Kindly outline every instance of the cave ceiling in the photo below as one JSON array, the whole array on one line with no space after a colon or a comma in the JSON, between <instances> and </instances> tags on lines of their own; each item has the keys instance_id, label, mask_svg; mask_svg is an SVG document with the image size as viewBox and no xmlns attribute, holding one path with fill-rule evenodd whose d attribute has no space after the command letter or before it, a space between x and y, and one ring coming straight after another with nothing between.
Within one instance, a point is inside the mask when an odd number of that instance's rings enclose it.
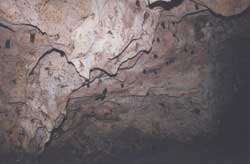
<instances>
[{"instance_id":1,"label":"cave ceiling","mask_svg":"<svg viewBox=\"0 0 250 164\"><path fill-rule=\"evenodd\" d=\"M211 80L209 71L213 68L206 54L209 48L211 39L218 33L213 42L214 46L221 41L226 39L227 34L233 33L234 27L230 32L228 24L224 25L215 15L221 17L237 15L245 11L250 5L250 0L182 0L166 0L162 1L154 0L73 0L69 1L65 0L0 0L0 121L1 137L7 143L11 143L29 152L43 152L45 144L51 140L53 131L62 125L65 130L74 127L76 123L81 121L83 115L95 114L95 120L109 120L112 124L106 125L90 121L95 130L102 129L105 134L111 131L111 125L117 124L118 127L131 126L141 129L143 132L176 137L182 140L188 140L197 133L201 131L208 132L213 115L217 112L206 110L211 108L208 99L210 93L217 89L210 86L218 82ZM76 116L72 111L77 107L81 112ZM189 113L200 115L200 111L205 113L198 118ZM161 118L162 112L170 112L166 116ZM162 111L166 106L170 107L166 111ZM225 88L225 93L230 97ZM179 111L174 109L180 107ZM188 134L182 137L183 133ZM198 16L193 18L193 14Z\"/></svg>"}]
</instances>

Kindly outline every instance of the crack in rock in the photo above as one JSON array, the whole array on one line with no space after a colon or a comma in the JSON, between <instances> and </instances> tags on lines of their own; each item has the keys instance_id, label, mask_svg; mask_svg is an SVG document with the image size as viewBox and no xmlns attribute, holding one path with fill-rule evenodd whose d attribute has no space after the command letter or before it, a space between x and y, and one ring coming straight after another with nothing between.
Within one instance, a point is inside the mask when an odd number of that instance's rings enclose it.
<instances>
[{"instance_id":1,"label":"crack in rock","mask_svg":"<svg viewBox=\"0 0 250 164\"><path fill-rule=\"evenodd\" d=\"M66 114L66 104L71 93L87 83L86 83L90 77L90 72L92 73L96 70L103 72L110 76L115 76L120 66L140 53L151 49L153 41L153 34L158 23L159 11L149 10L144 2L140 0L140 6L136 6L133 1L107 1L99 7L99 3L93 3L91 6L93 13L86 17L82 23L76 28L72 28L71 39L61 41L58 34L52 35L36 21L27 17L30 21L26 22L11 23L3 20L1 22L2 38L8 38L3 31L9 30L12 36L10 40L11 45L6 53L10 53L18 60L20 58L23 62L20 66L20 70L15 76L22 76L23 81L21 87L19 83L14 87L21 88L24 92L20 95L24 99L20 102L25 102L24 108L19 111L15 126L11 130L13 134L10 142L25 149L27 151L33 153L38 153L43 151L45 145L49 140L51 133L54 128L58 127ZM49 1L45 4L48 5L53 2ZM15 67L12 63L9 67ZM8 56L4 58L8 61ZM18 56L19 51L22 55ZM26 11L21 14L25 15Z\"/></svg>"}]
</instances>

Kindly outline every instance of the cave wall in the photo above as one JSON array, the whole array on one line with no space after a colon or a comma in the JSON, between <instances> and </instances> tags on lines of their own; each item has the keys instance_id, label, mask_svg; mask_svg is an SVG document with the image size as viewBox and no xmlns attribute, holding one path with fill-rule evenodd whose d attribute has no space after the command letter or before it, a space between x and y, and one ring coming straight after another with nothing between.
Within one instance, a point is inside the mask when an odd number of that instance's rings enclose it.
<instances>
[{"instance_id":1,"label":"cave wall","mask_svg":"<svg viewBox=\"0 0 250 164\"><path fill-rule=\"evenodd\" d=\"M130 66L125 67L116 77L111 77L107 75L100 78L88 86L81 88L72 95L68 107L68 114L66 120L58 130L54 133L51 145L58 145L61 143L67 143L64 145L73 145L75 151L82 155L90 153L97 150L114 151L113 149L133 149L142 147L143 143L150 142L148 138L162 140L167 138L187 143L194 142L200 139L207 140L215 135L222 123L223 115L229 111L245 110L233 105L239 94L241 86L245 81L238 68L243 59L247 59L246 52L241 52L236 44L244 43L246 48L249 43L249 37L248 33L250 24L248 23L249 13L236 19L225 19L217 17L206 10L200 12L193 15L186 16L180 12L181 18L177 18L169 16L171 12L180 11L184 13L189 13L186 8L189 4L189 9L195 9L195 4L191 3L186 3L178 7L172 11L164 11L161 15L154 39L153 47L150 53L144 53L130 61Z\"/></svg>"},{"instance_id":2,"label":"cave wall","mask_svg":"<svg viewBox=\"0 0 250 164\"><path fill-rule=\"evenodd\" d=\"M234 94L230 88L235 88L235 73L224 73L233 58L228 57L228 61L220 61L220 44L238 32L247 29L246 18L241 18L243 23L240 27L237 21L230 20L226 21L216 16L212 12L226 16L238 14L244 11L249 5L249 1L243 0L237 3L229 1L179 1L154 1L134 0L124 1L108 0L104 1L85 0L61 1L57 0L11 1L0 0L0 53L1 57L0 88L0 132L2 146L19 148L31 153L40 153L51 139L61 136L58 140L54 139L55 143L70 140L73 134L83 131L85 136L104 136L117 135L125 129L130 128L139 130L143 134L154 136L176 138L183 141L189 141L199 134L212 132L218 122L217 118L224 109L224 105L232 99ZM223 83L228 80L232 82L228 86ZM220 93L220 97L215 96Z\"/></svg>"}]
</instances>

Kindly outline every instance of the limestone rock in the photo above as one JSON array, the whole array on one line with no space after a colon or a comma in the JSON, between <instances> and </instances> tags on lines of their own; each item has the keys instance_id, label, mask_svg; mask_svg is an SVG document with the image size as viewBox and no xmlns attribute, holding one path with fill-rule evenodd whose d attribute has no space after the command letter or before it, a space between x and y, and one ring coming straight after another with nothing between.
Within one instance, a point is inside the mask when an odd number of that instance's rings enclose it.
<instances>
[{"instance_id":1,"label":"limestone rock","mask_svg":"<svg viewBox=\"0 0 250 164\"><path fill-rule=\"evenodd\" d=\"M241 13L245 10L250 6L250 0L215 0L193 0L196 2L200 4L205 6L210 9L214 12L221 15L226 16L231 16L236 15Z\"/></svg>"},{"instance_id":2,"label":"limestone rock","mask_svg":"<svg viewBox=\"0 0 250 164\"><path fill-rule=\"evenodd\" d=\"M38 0L30 1L26 0L18 1L8 1L0 0L0 15L2 19L0 23L2 44L1 45L1 67L3 67L1 74L1 91L3 94L1 102L5 106L10 106L10 104L20 105L14 122L3 127L7 131L11 131L11 138L7 134L5 137L10 139L13 144L23 148L29 152L41 152L50 138L51 132L60 125L66 114L66 105L70 94L81 86L96 78L99 74L98 70L114 76L122 65L139 54L139 52L149 51L151 49L155 30L160 13L159 11L151 10L146 7L146 2L142 0L134 1L98 0L94 1L86 0L82 1L76 0L72 1L48 0ZM6 96L9 101L5 102Z\"/></svg>"},{"instance_id":3,"label":"limestone rock","mask_svg":"<svg viewBox=\"0 0 250 164\"><path fill-rule=\"evenodd\" d=\"M224 16L230 16L237 15L241 13L247 9L250 5L250 0L190 0L196 2L198 4L210 9L212 11L217 14ZM181 3L189 0L183 0L185 1L179 0L149 0L148 3L151 4L155 3L164 2L171 4L177 3Z\"/></svg>"},{"instance_id":4,"label":"limestone rock","mask_svg":"<svg viewBox=\"0 0 250 164\"><path fill-rule=\"evenodd\" d=\"M52 130L60 125L66 113L65 107L70 93L77 88L83 83L83 79L78 74L72 65L69 65L65 57L51 47L53 45L46 36L40 33L36 28L25 25L14 25L2 20L0 29L1 39L1 60L0 65L2 70L0 75L1 79L0 87L3 94L1 97L1 102L5 104L2 109L7 113L6 118L3 118L3 122L10 119L8 124L2 124L2 129L9 131L10 136L6 135L5 138L10 142L25 149L29 152L38 152L42 151L45 143L49 141Z\"/></svg>"},{"instance_id":5,"label":"limestone rock","mask_svg":"<svg viewBox=\"0 0 250 164\"><path fill-rule=\"evenodd\" d=\"M0 133L0 142L11 144L31 153L39 153L43 151L45 145L51 138L53 131L59 127L68 113L71 120L66 120L63 129L70 129L73 125L82 121L80 116L91 116L91 126L86 127L86 133L92 133L95 129L99 129L100 134L112 130L112 126L117 125L117 130L129 125L142 131L146 134L154 134L162 136L174 136L183 140L193 138L197 133L209 131L213 123L213 116L217 114L217 107L209 108L214 99L208 102L210 92L215 93L217 88L210 88L219 81L213 81L209 59L205 54L209 49L211 35L215 33L208 19L214 20L208 13L207 7L216 13L228 16L240 13L250 5L248 0L235 1L227 0L215 1L197 0L198 4L188 0L183 1L171 0L158 1L167 5L167 10L162 14L164 8L161 4L156 7L149 6L158 2L157 0L74 0L70 1L52 0L0 0ZM222 31L224 35L230 34L231 29L220 26L220 22L215 22L219 27L215 30ZM79 107L80 113L76 117L71 110L75 106ZM74 104L72 108L66 108L69 98ZM191 15L200 15L196 18L189 20ZM226 98L230 99L232 95L228 94ZM81 103L73 101L79 98ZM195 117L201 113L202 117ZM221 40L217 38L216 43Z\"/></svg>"}]
</instances>

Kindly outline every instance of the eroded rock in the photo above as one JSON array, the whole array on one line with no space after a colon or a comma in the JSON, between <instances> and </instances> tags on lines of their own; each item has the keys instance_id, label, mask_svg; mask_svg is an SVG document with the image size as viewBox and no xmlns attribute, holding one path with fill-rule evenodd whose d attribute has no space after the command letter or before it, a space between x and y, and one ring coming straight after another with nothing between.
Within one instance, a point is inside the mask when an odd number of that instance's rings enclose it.
<instances>
[{"instance_id":1,"label":"eroded rock","mask_svg":"<svg viewBox=\"0 0 250 164\"><path fill-rule=\"evenodd\" d=\"M189 1L169 11L164 11L161 16L154 40L154 44L150 53L141 53L123 66L115 77L111 77L104 73L97 79L90 84L76 91L71 97L68 108L68 117L57 132L53 136L52 144L58 149L66 148L69 145L73 147L73 150L81 159L97 151L103 151L112 154L115 150L128 151L142 148L144 143L149 142L155 138L159 140L169 138L183 142L195 142L197 138L201 137L203 139L215 135L217 128L220 124L221 118L221 114L227 111L231 106L239 89L240 85L238 67L236 63L240 63L240 59L237 55L238 48L234 49L233 44L227 45L233 37L239 37L236 41L249 31L249 23L246 23L249 17L249 13L243 17L235 20L225 20L217 17L201 6L197 9L196 4ZM66 143L64 148L60 143ZM249 44L249 40L245 43Z\"/></svg>"},{"instance_id":2,"label":"eroded rock","mask_svg":"<svg viewBox=\"0 0 250 164\"><path fill-rule=\"evenodd\" d=\"M41 152L45 143L49 141L52 130L60 125L66 113L65 107L70 93L75 89L81 86L83 80L75 70L73 66L68 63L64 55L60 52L53 49L48 37L43 35L36 29L30 26L20 25L13 25L6 22L2 21L1 32L1 59L1 66L3 71L1 73L1 90L4 95L0 97L2 99L9 112L14 113L11 123L3 127L11 135L6 135L5 138L15 145L22 147L31 152Z\"/></svg>"},{"instance_id":3,"label":"eroded rock","mask_svg":"<svg viewBox=\"0 0 250 164\"><path fill-rule=\"evenodd\" d=\"M133 0L124 1L110 0L75 0L71 1L49 0L17 0L0 0L0 66L1 70L0 75L0 135L3 141L21 148L30 153L37 153L42 152L46 143L50 140L53 130L59 127L67 114L66 106L69 98L77 105L73 100L80 97L80 113L77 118L71 112L63 128L69 129L81 121L82 117L91 116L91 126L86 128L86 132L93 134L94 129L100 130L100 136L106 132L112 132L112 126L117 124L117 130L128 125L140 130L147 134L178 137L182 140L188 140L200 132L210 131L214 117L219 112L217 104L211 109L208 102L210 92L215 93L217 88L211 88L218 81L213 81L208 58L205 54L209 49L210 39L214 33L210 20L214 20L208 13L208 8L219 14L226 15L238 14L247 8L249 0L235 2L221 1L202 1L202 6L187 0L183 1L165 0L166 4L172 6L159 19L163 10L161 5L154 8L147 6L157 1ZM227 35L232 31L222 26L215 29ZM193 21L187 18L199 14ZM157 36L154 35L157 28ZM214 40L219 42L220 38ZM202 115L200 118L195 115ZM219 22L214 23L219 26Z\"/></svg>"},{"instance_id":4,"label":"eroded rock","mask_svg":"<svg viewBox=\"0 0 250 164\"><path fill-rule=\"evenodd\" d=\"M42 151L45 143L49 141L52 130L59 126L66 114L65 106L72 91L78 88L96 77L95 73L91 78L90 73L96 69L104 71L109 74L116 74L121 65L137 55L139 52L151 50L154 33L159 17L159 11L150 10L146 5L145 1L80 1L73 1L69 2L37 0L32 2L26 1L0 1L1 5L1 16L5 19L1 21L3 45L5 45L2 55L5 60L13 60L13 63L9 64L2 62L5 70L11 70L11 68L18 68L18 72L13 71L13 75L20 77L20 82L14 79L15 87L10 86L11 90L7 89L2 93L7 94L13 94L9 97L17 97L18 100L13 100L14 103L21 102L23 107L16 119L15 127L10 130L12 134L11 142L18 146L22 147L29 152L38 152ZM8 86L12 76L8 77L11 74L7 71L1 76L8 82L1 84L1 88ZM10 53L10 55L5 55L5 52ZM75 12L79 10L83 12Z\"/></svg>"},{"instance_id":5,"label":"eroded rock","mask_svg":"<svg viewBox=\"0 0 250 164\"><path fill-rule=\"evenodd\" d=\"M250 6L250 0L241 0L237 1L233 0L198 0L193 0L196 2L205 6L210 9L214 12L221 15L226 16L231 16L236 15L241 13L245 10Z\"/></svg>"}]
</instances>

